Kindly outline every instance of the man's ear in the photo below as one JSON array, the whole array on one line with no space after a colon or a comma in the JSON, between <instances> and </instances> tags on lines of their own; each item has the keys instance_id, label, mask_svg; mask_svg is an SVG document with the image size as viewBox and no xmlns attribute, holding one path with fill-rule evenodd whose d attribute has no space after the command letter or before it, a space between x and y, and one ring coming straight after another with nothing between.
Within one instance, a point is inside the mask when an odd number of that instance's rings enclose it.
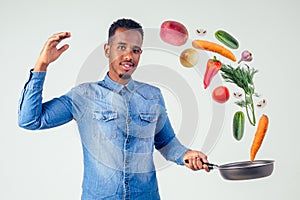
<instances>
[{"instance_id":1,"label":"man's ear","mask_svg":"<svg viewBox=\"0 0 300 200\"><path fill-rule=\"evenodd\" d=\"M104 52L106 57L109 58L110 54L110 47L108 43L107 42L104 46Z\"/></svg>"}]
</instances>

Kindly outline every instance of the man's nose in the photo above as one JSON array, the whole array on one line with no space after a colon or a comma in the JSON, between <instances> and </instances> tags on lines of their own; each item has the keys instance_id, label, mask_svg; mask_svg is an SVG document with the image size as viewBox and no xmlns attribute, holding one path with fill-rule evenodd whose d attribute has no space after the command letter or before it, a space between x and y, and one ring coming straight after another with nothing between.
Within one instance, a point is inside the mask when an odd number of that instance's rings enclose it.
<instances>
[{"instance_id":1,"label":"man's nose","mask_svg":"<svg viewBox=\"0 0 300 200\"><path fill-rule=\"evenodd\" d=\"M123 55L124 59L130 61L128 60L132 60L132 51L131 50L127 50Z\"/></svg>"}]
</instances>

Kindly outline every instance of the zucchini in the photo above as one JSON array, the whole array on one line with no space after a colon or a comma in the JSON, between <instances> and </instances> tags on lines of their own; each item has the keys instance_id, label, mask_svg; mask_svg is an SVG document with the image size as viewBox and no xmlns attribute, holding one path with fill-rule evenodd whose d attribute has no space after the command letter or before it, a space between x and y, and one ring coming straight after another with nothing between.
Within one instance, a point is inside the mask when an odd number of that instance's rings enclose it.
<instances>
[{"instance_id":1,"label":"zucchini","mask_svg":"<svg viewBox=\"0 0 300 200\"><path fill-rule=\"evenodd\" d=\"M242 138L244 134L245 119L244 114L242 111L237 111L234 116L233 121L233 135L236 140L240 141Z\"/></svg>"},{"instance_id":2,"label":"zucchini","mask_svg":"<svg viewBox=\"0 0 300 200\"><path fill-rule=\"evenodd\" d=\"M222 30L219 30L215 32L215 37L221 42L228 47L233 49L237 49L239 46L239 44L237 40L232 36L228 33Z\"/></svg>"}]
</instances>

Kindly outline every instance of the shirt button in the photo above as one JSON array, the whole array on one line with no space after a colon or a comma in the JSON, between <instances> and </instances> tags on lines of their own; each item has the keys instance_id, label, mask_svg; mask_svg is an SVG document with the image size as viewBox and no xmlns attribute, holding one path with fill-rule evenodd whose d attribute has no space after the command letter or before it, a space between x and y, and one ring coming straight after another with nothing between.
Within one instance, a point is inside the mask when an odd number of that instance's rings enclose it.
<instances>
[{"instance_id":1,"label":"shirt button","mask_svg":"<svg viewBox=\"0 0 300 200\"><path fill-rule=\"evenodd\" d=\"M128 181L125 181L125 184L128 185Z\"/></svg>"},{"instance_id":2,"label":"shirt button","mask_svg":"<svg viewBox=\"0 0 300 200\"><path fill-rule=\"evenodd\" d=\"M125 142L130 143L130 139L126 139L128 140Z\"/></svg>"},{"instance_id":3,"label":"shirt button","mask_svg":"<svg viewBox=\"0 0 300 200\"><path fill-rule=\"evenodd\" d=\"M128 164L129 162L129 160L124 161Z\"/></svg>"},{"instance_id":4,"label":"shirt button","mask_svg":"<svg viewBox=\"0 0 300 200\"><path fill-rule=\"evenodd\" d=\"M128 118L127 123L130 123L131 121L131 119L129 119Z\"/></svg>"}]
</instances>

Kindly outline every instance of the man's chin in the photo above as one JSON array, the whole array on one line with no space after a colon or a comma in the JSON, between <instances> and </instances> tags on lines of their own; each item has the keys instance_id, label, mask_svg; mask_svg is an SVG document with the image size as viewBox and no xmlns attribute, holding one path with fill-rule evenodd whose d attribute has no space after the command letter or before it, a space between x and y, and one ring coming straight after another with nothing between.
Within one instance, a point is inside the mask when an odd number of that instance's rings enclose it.
<instances>
[{"instance_id":1,"label":"man's chin","mask_svg":"<svg viewBox=\"0 0 300 200\"><path fill-rule=\"evenodd\" d=\"M127 80L131 78L131 74L127 73L123 74L119 74L119 78L124 79L122 80Z\"/></svg>"}]
</instances>

